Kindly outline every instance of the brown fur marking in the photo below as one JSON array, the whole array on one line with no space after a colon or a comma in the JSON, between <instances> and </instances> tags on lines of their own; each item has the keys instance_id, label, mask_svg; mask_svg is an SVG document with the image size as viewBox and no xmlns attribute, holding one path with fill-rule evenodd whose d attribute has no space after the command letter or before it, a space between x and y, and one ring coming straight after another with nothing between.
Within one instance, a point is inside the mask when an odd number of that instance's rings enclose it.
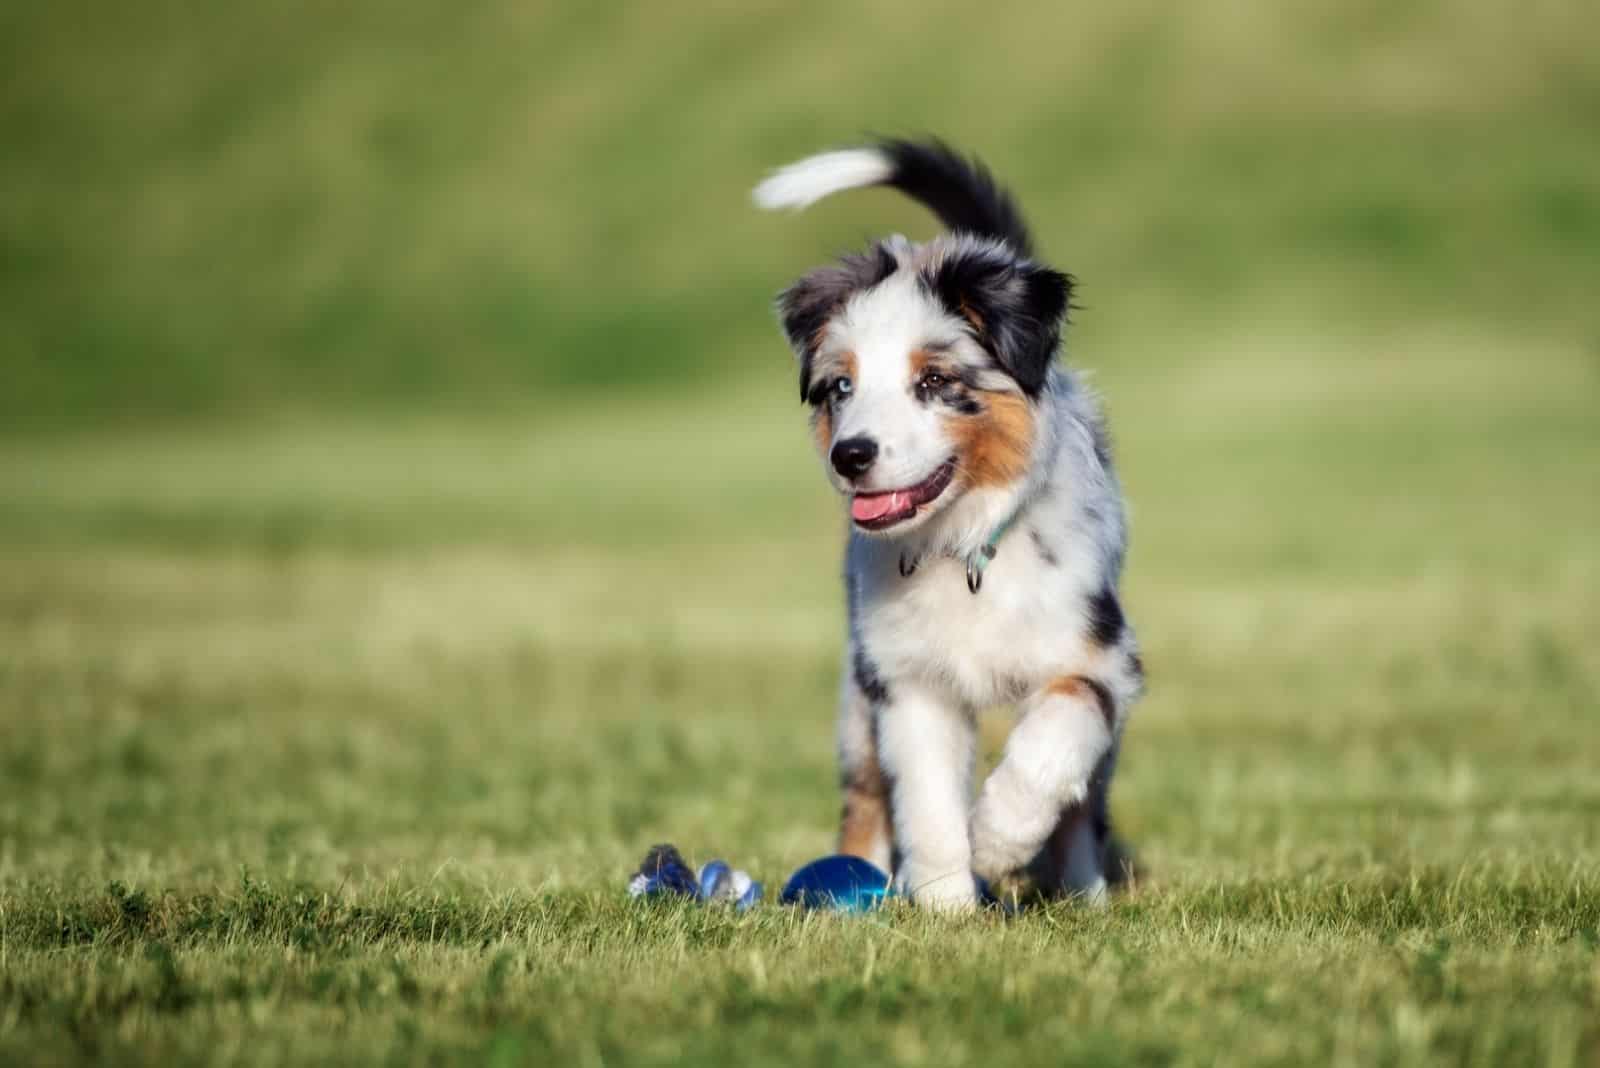
<instances>
[{"instance_id":1,"label":"brown fur marking","mask_svg":"<svg viewBox=\"0 0 1600 1068\"><path fill-rule=\"evenodd\" d=\"M812 419L812 428L819 453L826 459L830 450L833 430L831 412L825 404L817 408Z\"/></svg>"},{"instance_id":2,"label":"brown fur marking","mask_svg":"<svg viewBox=\"0 0 1600 1068\"><path fill-rule=\"evenodd\" d=\"M957 445L960 474L969 487L991 487L1008 485L1022 478L1027 469L1034 432L1034 416L1026 399L1018 393L985 393L985 410L977 415L949 417L946 431Z\"/></svg>"},{"instance_id":3,"label":"brown fur marking","mask_svg":"<svg viewBox=\"0 0 1600 1068\"><path fill-rule=\"evenodd\" d=\"M1110 692L1104 684L1081 674L1056 678L1045 689L1045 694L1074 698L1082 700L1094 700L1109 730L1115 730L1115 711L1114 702Z\"/></svg>"},{"instance_id":4,"label":"brown fur marking","mask_svg":"<svg viewBox=\"0 0 1600 1068\"><path fill-rule=\"evenodd\" d=\"M872 860L880 843L890 839L891 827L887 787L877 760L873 759L864 767L860 768L844 786L844 797L841 815L838 852Z\"/></svg>"},{"instance_id":5,"label":"brown fur marking","mask_svg":"<svg viewBox=\"0 0 1600 1068\"><path fill-rule=\"evenodd\" d=\"M925 349L916 349L911 351L908 358L911 372L911 381L916 382L928 364L938 361L943 354L939 352Z\"/></svg>"}]
</instances>

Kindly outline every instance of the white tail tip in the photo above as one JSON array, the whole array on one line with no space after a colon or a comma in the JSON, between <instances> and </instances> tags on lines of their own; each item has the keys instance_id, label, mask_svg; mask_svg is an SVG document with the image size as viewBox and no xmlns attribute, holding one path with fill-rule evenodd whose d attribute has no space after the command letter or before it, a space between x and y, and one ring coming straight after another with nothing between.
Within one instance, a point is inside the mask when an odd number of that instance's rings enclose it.
<instances>
[{"instance_id":1,"label":"white tail tip","mask_svg":"<svg viewBox=\"0 0 1600 1068\"><path fill-rule=\"evenodd\" d=\"M823 198L841 191L884 183L893 176L894 166L891 160L879 150L871 148L856 148L829 152L806 158L781 168L756 186L752 195L756 204L764 210L802 209Z\"/></svg>"}]
</instances>

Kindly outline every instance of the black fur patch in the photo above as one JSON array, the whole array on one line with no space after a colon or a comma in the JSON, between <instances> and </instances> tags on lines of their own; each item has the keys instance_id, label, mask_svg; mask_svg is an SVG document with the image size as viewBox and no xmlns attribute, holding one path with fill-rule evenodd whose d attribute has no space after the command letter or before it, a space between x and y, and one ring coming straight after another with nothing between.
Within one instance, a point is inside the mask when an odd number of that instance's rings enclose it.
<instances>
[{"instance_id":1,"label":"black fur patch","mask_svg":"<svg viewBox=\"0 0 1600 1068\"><path fill-rule=\"evenodd\" d=\"M864 255L847 255L835 264L816 269L804 276L778 296L777 305L783 328L792 347L800 359L799 386L801 401L808 401L811 367L818 334L833 314L855 293L875 286L887 279L899 268L898 260L885 244L877 243Z\"/></svg>"},{"instance_id":2,"label":"black fur patch","mask_svg":"<svg viewBox=\"0 0 1600 1068\"><path fill-rule=\"evenodd\" d=\"M1090 689L1094 695L1100 711L1108 729L1114 731L1115 727L1115 705L1114 700L1108 688L1102 683L1090 677L1082 676L1082 680Z\"/></svg>"},{"instance_id":3,"label":"black fur patch","mask_svg":"<svg viewBox=\"0 0 1600 1068\"><path fill-rule=\"evenodd\" d=\"M885 138L877 145L894 162L894 174L887 184L925 205L951 230L1004 240L1020 255L1027 256L1031 249L1031 237L1019 210L1007 191L999 187L986 167L976 159L965 158L940 141L932 139L919 143Z\"/></svg>"},{"instance_id":4,"label":"black fur patch","mask_svg":"<svg viewBox=\"0 0 1600 1068\"><path fill-rule=\"evenodd\" d=\"M1108 586L1088 599L1090 636L1092 641L1102 647L1111 647L1120 637L1125 625L1125 617L1115 592Z\"/></svg>"},{"instance_id":5,"label":"black fur patch","mask_svg":"<svg viewBox=\"0 0 1600 1068\"><path fill-rule=\"evenodd\" d=\"M853 678L857 686L874 706L886 705L890 697L890 692L886 683L877 672L876 666L862 648L858 644L853 651L852 662Z\"/></svg>"},{"instance_id":6,"label":"black fur patch","mask_svg":"<svg viewBox=\"0 0 1600 1068\"><path fill-rule=\"evenodd\" d=\"M926 389L919 382L913 384L914 397L924 405L937 402L965 415L975 415L983 412L983 406L969 391L972 387L967 384L963 377L948 372L940 371L946 380L944 384L934 389Z\"/></svg>"},{"instance_id":7,"label":"black fur patch","mask_svg":"<svg viewBox=\"0 0 1600 1068\"><path fill-rule=\"evenodd\" d=\"M1104 804L1099 804L1094 806L1091 812L1092 828L1098 844L1103 848L1110 837L1111 828L1109 814Z\"/></svg>"},{"instance_id":8,"label":"black fur patch","mask_svg":"<svg viewBox=\"0 0 1600 1068\"><path fill-rule=\"evenodd\" d=\"M923 282L949 312L968 321L977 340L1030 397L1042 388L1057 349L1070 298L1072 279L1067 275L1011 254L1002 246L989 246L952 254L923 274Z\"/></svg>"},{"instance_id":9,"label":"black fur patch","mask_svg":"<svg viewBox=\"0 0 1600 1068\"><path fill-rule=\"evenodd\" d=\"M1036 528L1029 527L1029 536L1042 561L1049 566L1058 566L1059 560Z\"/></svg>"}]
</instances>

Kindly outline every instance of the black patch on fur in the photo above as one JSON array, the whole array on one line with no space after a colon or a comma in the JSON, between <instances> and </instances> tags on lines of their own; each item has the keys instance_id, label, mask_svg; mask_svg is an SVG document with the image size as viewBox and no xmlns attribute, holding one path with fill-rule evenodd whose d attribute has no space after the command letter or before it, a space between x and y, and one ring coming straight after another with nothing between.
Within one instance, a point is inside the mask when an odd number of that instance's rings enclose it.
<instances>
[{"instance_id":1,"label":"black patch on fur","mask_svg":"<svg viewBox=\"0 0 1600 1068\"><path fill-rule=\"evenodd\" d=\"M873 705L880 706L888 702L890 695L888 686L878 673L876 666L858 643L853 652L852 661L853 678L857 686Z\"/></svg>"},{"instance_id":2,"label":"black patch on fur","mask_svg":"<svg viewBox=\"0 0 1600 1068\"><path fill-rule=\"evenodd\" d=\"M800 359L799 388L802 401L808 401L811 366L818 334L830 318L854 294L877 285L892 275L899 267L898 261L885 243L877 243L865 254L844 256L835 264L816 269L804 276L778 296L777 305L783 328L792 347Z\"/></svg>"},{"instance_id":3,"label":"black patch on fur","mask_svg":"<svg viewBox=\"0 0 1600 1068\"><path fill-rule=\"evenodd\" d=\"M1093 693L1108 730L1115 731L1115 705L1114 700L1108 688L1102 683L1095 679L1085 676L1081 676L1082 680L1090 689Z\"/></svg>"},{"instance_id":4,"label":"black patch on fur","mask_svg":"<svg viewBox=\"0 0 1600 1068\"><path fill-rule=\"evenodd\" d=\"M1100 647L1111 647L1120 637L1125 625L1125 617L1116 594L1109 586L1088 598L1090 637Z\"/></svg>"},{"instance_id":5,"label":"black patch on fur","mask_svg":"<svg viewBox=\"0 0 1600 1068\"><path fill-rule=\"evenodd\" d=\"M894 163L894 175L885 183L928 207L950 230L1006 241L1019 255L1029 255L1032 241L1024 220L1012 197L998 185L983 163L962 156L935 138L918 143L885 138L876 144Z\"/></svg>"},{"instance_id":6,"label":"black patch on fur","mask_svg":"<svg viewBox=\"0 0 1600 1068\"><path fill-rule=\"evenodd\" d=\"M1053 567L1058 565L1059 560L1036 528L1029 527L1029 536L1042 561L1047 565Z\"/></svg>"},{"instance_id":7,"label":"black patch on fur","mask_svg":"<svg viewBox=\"0 0 1600 1068\"><path fill-rule=\"evenodd\" d=\"M853 681L873 706L880 707L890 700L890 688L878 672L876 665L864 648L859 625L859 592L854 576L848 571L848 564L844 577L849 637L851 652L851 672Z\"/></svg>"},{"instance_id":8,"label":"black patch on fur","mask_svg":"<svg viewBox=\"0 0 1600 1068\"><path fill-rule=\"evenodd\" d=\"M1098 844L1103 848L1106 844L1110 836L1110 822L1109 817L1103 806L1096 805L1091 812L1092 829Z\"/></svg>"},{"instance_id":9,"label":"black patch on fur","mask_svg":"<svg viewBox=\"0 0 1600 1068\"><path fill-rule=\"evenodd\" d=\"M924 405L937 402L965 415L977 415L983 411L983 405L969 393L970 387L962 377L951 372L939 370L946 380L944 384L934 389L924 388L919 381L913 384L913 393L916 399Z\"/></svg>"},{"instance_id":10,"label":"black patch on fur","mask_svg":"<svg viewBox=\"0 0 1600 1068\"><path fill-rule=\"evenodd\" d=\"M1109 811L1109 794L1112 756L1102 757L1095 773L1095 785L1090 792L1090 813L1093 831L1101 848L1103 872L1109 887L1114 890L1132 883L1141 873L1129 844L1114 832Z\"/></svg>"},{"instance_id":11,"label":"black patch on fur","mask_svg":"<svg viewBox=\"0 0 1600 1068\"><path fill-rule=\"evenodd\" d=\"M938 399L963 415L977 415L983 412L984 406L973 394L983 392L978 380L978 373L970 367L963 367L959 369L939 372L951 379L950 383L938 392Z\"/></svg>"},{"instance_id":12,"label":"black patch on fur","mask_svg":"<svg viewBox=\"0 0 1600 1068\"><path fill-rule=\"evenodd\" d=\"M1056 351L1070 299L1072 279L1067 275L1012 254L1003 246L987 246L954 253L923 273L923 282L951 314L967 320L976 339L1029 396L1035 396L1043 386Z\"/></svg>"}]
</instances>

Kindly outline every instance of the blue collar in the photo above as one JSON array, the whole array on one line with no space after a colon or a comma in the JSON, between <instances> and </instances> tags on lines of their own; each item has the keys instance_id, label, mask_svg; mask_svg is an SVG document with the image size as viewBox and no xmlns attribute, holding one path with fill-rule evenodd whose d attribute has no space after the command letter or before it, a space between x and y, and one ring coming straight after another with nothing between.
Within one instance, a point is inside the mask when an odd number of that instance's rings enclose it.
<instances>
[{"instance_id":1,"label":"blue collar","mask_svg":"<svg viewBox=\"0 0 1600 1068\"><path fill-rule=\"evenodd\" d=\"M1022 504L994 529L982 545L965 559L968 590L975 595L981 589L983 572L997 554L999 542L1015 524L1024 509ZM904 578L914 574L922 559L918 557L909 559L902 553L899 562L899 573Z\"/></svg>"},{"instance_id":2,"label":"blue collar","mask_svg":"<svg viewBox=\"0 0 1600 1068\"><path fill-rule=\"evenodd\" d=\"M966 565L967 584L970 592L975 595L981 587L984 570L997 554L999 542L1012 527L1020 515L1022 510L1021 506L997 526L979 549L967 558Z\"/></svg>"}]
</instances>

